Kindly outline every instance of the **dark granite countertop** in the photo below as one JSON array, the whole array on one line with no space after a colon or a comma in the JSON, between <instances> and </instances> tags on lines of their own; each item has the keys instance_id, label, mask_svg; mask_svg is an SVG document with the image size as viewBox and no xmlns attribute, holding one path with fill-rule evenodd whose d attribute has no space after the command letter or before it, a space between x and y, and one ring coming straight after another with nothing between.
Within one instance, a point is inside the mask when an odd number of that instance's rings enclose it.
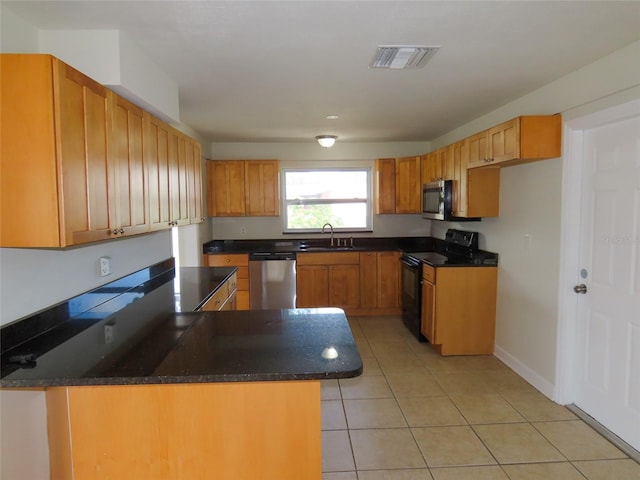
<instances>
[{"instance_id":1,"label":"dark granite countertop","mask_svg":"<svg viewBox=\"0 0 640 480\"><path fill-rule=\"evenodd\" d=\"M339 309L304 309L252 311L193 312L236 268L179 268L177 276L171 260L145 269L4 327L0 331L2 346L0 388L17 388L78 385L104 385L291 380L357 377L362 371L362 363L344 312Z\"/></svg>"},{"instance_id":2,"label":"dark granite countertop","mask_svg":"<svg viewBox=\"0 0 640 480\"><path fill-rule=\"evenodd\" d=\"M216 240L205 243L203 247L203 254L225 254L266 252L281 253L285 252L300 253L310 252L379 251L401 251L415 257L420 261L432 266L443 267L475 267L496 266L498 262L498 254L481 250L476 251L473 258L452 255L446 252L444 241L433 237L407 237L385 238L354 238L354 247L330 247L328 238L307 240L301 239L285 240L281 239L275 240Z\"/></svg>"},{"instance_id":3,"label":"dark granite countertop","mask_svg":"<svg viewBox=\"0 0 640 480\"><path fill-rule=\"evenodd\" d=\"M302 252L325 251L329 252L346 251L426 251L434 249L434 239L427 237L385 237L381 238L365 237L353 237L353 247L347 234L335 234L335 239L340 238L342 242L346 239L349 246L331 247L328 235L322 238L308 239L271 239L249 240L214 240L203 244L203 254L230 253L249 253L262 251L279 253L284 252Z\"/></svg>"}]
</instances>

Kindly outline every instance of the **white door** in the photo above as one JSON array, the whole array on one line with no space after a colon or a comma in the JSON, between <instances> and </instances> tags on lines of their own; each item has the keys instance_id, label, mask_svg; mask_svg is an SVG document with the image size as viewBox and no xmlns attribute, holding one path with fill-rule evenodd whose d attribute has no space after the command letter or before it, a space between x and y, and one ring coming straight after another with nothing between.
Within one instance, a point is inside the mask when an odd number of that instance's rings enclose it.
<instances>
[{"instance_id":1,"label":"white door","mask_svg":"<svg viewBox=\"0 0 640 480\"><path fill-rule=\"evenodd\" d=\"M575 404L635 448L640 450L640 115L613 120L583 131L582 151L583 159L582 169L581 230L579 246L580 270L576 285L584 284L587 293L578 294L575 364L577 370Z\"/></svg>"}]
</instances>

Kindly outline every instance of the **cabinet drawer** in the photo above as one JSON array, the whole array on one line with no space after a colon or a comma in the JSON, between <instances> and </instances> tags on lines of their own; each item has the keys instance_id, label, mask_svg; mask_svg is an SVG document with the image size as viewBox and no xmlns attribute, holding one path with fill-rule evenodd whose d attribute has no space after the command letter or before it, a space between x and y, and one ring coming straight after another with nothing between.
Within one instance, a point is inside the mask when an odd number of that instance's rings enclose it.
<instances>
[{"instance_id":1,"label":"cabinet drawer","mask_svg":"<svg viewBox=\"0 0 640 480\"><path fill-rule=\"evenodd\" d=\"M248 267L248 254L206 254L207 260L207 266L229 266ZM239 278L241 277L239 268L238 274ZM246 276L245 278L248 278L248 270Z\"/></svg>"},{"instance_id":2,"label":"cabinet drawer","mask_svg":"<svg viewBox=\"0 0 640 480\"><path fill-rule=\"evenodd\" d=\"M225 282L211 297L201 308L202 311L217 311L221 309L224 305L228 297L229 293L229 286L228 282Z\"/></svg>"},{"instance_id":3,"label":"cabinet drawer","mask_svg":"<svg viewBox=\"0 0 640 480\"><path fill-rule=\"evenodd\" d=\"M359 258L359 252L323 252L321 253L299 253L297 256L297 265L358 265L360 261Z\"/></svg>"},{"instance_id":4,"label":"cabinet drawer","mask_svg":"<svg viewBox=\"0 0 640 480\"><path fill-rule=\"evenodd\" d=\"M235 273L227 280L226 284L228 285L228 293L232 292L238 288L238 284L237 273Z\"/></svg>"},{"instance_id":5,"label":"cabinet drawer","mask_svg":"<svg viewBox=\"0 0 640 480\"><path fill-rule=\"evenodd\" d=\"M422 271L422 275L423 279L433 284L437 283L436 282L436 270L434 267L424 264L423 263Z\"/></svg>"}]
</instances>

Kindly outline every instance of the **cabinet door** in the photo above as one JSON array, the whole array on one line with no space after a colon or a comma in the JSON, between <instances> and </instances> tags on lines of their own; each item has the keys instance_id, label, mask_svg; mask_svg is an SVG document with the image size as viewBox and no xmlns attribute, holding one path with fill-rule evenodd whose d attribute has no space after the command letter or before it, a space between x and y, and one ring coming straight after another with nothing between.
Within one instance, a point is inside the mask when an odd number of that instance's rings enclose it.
<instances>
[{"instance_id":1,"label":"cabinet door","mask_svg":"<svg viewBox=\"0 0 640 480\"><path fill-rule=\"evenodd\" d=\"M178 132L174 132L177 148L176 160L170 171L170 193L172 210L171 215L174 226L186 225L190 223L189 211L188 166L188 155L187 148L190 140Z\"/></svg>"},{"instance_id":2,"label":"cabinet door","mask_svg":"<svg viewBox=\"0 0 640 480\"><path fill-rule=\"evenodd\" d=\"M421 322L421 333L428 339L431 344L436 344L437 342L435 335L436 307L435 302L436 294L435 296L436 289L435 285L423 279L422 282Z\"/></svg>"},{"instance_id":3,"label":"cabinet door","mask_svg":"<svg viewBox=\"0 0 640 480\"><path fill-rule=\"evenodd\" d=\"M396 198L395 158L384 158L376 160L375 202L376 214L392 214L396 212L395 206Z\"/></svg>"},{"instance_id":4,"label":"cabinet door","mask_svg":"<svg viewBox=\"0 0 640 480\"><path fill-rule=\"evenodd\" d=\"M343 308L356 308L360 306L359 266L360 265L332 265L328 267L329 269L329 291L328 306L333 306Z\"/></svg>"},{"instance_id":5,"label":"cabinet door","mask_svg":"<svg viewBox=\"0 0 640 480\"><path fill-rule=\"evenodd\" d=\"M329 305L329 270L327 266L315 265L298 265L296 271L296 308L313 307L325 307Z\"/></svg>"},{"instance_id":6,"label":"cabinet door","mask_svg":"<svg viewBox=\"0 0 640 480\"><path fill-rule=\"evenodd\" d=\"M186 145L187 170L188 190L188 197L189 201L188 210L191 224L200 223L204 221L203 215L202 194L202 168L201 149L200 144L190 139Z\"/></svg>"},{"instance_id":7,"label":"cabinet door","mask_svg":"<svg viewBox=\"0 0 640 480\"><path fill-rule=\"evenodd\" d=\"M279 162L276 160L248 160L244 162L245 170L245 190L246 216L278 216L280 213Z\"/></svg>"},{"instance_id":8,"label":"cabinet door","mask_svg":"<svg viewBox=\"0 0 640 480\"><path fill-rule=\"evenodd\" d=\"M408 213L421 213L421 179L420 164L421 160L419 156L413 157L397 158L395 166L396 186L396 208L395 213L405 214Z\"/></svg>"},{"instance_id":9,"label":"cabinet door","mask_svg":"<svg viewBox=\"0 0 640 480\"><path fill-rule=\"evenodd\" d=\"M393 308L400 307L400 252L377 252L377 304L378 308Z\"/></svg>"},{"instance_id":10,"label":"cabinet door","mask_svg":"<svg viewBox=\"0 0 640 480\"><path fill-rule=\"evenodd\" d=\"M451 150L448 146L438 150L440 156L441 174L441 178L447 180L452 180L454 177L454 171L453 162L451 156Z\"/></svg>"},{"instance_id":11,"label":"cabinet door","mask_svg":"<svg viewBox=\"0 0 640 480\"><path fill-rule=\"evenodd\" d=\"M432 181L431 173L431 164L433 157L433 152L426 154L421 157L421 183L424 184L428 183Z\"/></svg>"},{"instance_id":12,"label":"cabinet door","mask_svg":"<svg viewBox=\"0 0 640 480\"><path fill-rule=\"evenodd\" d=\"M378 305L378 296L377 294L379 286L378 281L378 264L376 252L360 252L360 308L376 308Z\"/></svg>"},{"instance_id":13,"label":"cabinet door","mask_svg":"<svg viewBox=\"0 0 640 480\"><path fill-rule=\"evenodd\" d=\"M488 144L489 152L488 157L489 163L498 163L515 159L520 157L520 125L519 118L516 118L491 128L488 132Z\"/></svg>"},{"instance_id":14,"label":"cabinet door","mask_svg":"<svg viewBox=\"0 0 640 480\"><path fill-rule=\"evenodd\" d=\"M57 131L60 127L54 115L54 82L51 56L40 55L0 54L0 116L2 123L0 130L0 247L63 247L65 231L62 222L60 197L57 193L61 178L59 169Z\"/></svg>"},{"instance_id":15,"label":"cabinet door","mask_svg":"<svg viewBox=\"0 0 640 480\"><path fill-rule=\"evenodd\" d=\"M466 216L471 217L495 217L499 215L500 168L487 168L485 169L471 169L467 170L467 205Z\"/></svg>"},{"instance_id":16,"label":"cabinet door","mask_svg":"<svg viewBox=\"0 0 640 480\"><path fill-rule=\"evenodd\" d=\"M489 144L488 131L484 131L466 138L465 140L465 146L468 154L467 158L468 168L472 168L478 166L485 166L489 157Z\"/></svg>"},{"instance_id":17,"label":"cabinet door","mask_svg":"<svg viewBox=\"0 0 640 480\"><path fill-rule=\"evenodd\" d=\"M108 239L111 235L111 228L115 223L115 195L114 184L109 163L107 142L109 125L107 89L101 85L61 62L55 60L54 65L57 71L58 94L56 100L59 116L59 147L62 175L64 206L64 239L61 246L79 244Z\"/></svg>"},{"instance_id":18,"label":"cabinet door","mask_svg":"<svg viewBox=\"0 0 640 480\"><path fill-rule=\"evenodd\" d=\"M450 161L453 167L453 185L452 192L453 196L452 207L453 216L466 217L467 213L467 166L465 150L465 145L463 141L459 141L450 146Z\"/></svg>"},{"instance_id":19,"label":"cabinet door","mask_svg":"<svg viewBox=\"0 0 640 480\"><path fill-rule=\"evenodd\" d=\"M145 147L149 180L148 184L149 190L149 216L150 230L161 230L171 227L169 188L169 171L170 139L171 135L170 128L163 122L147 114L145 125Z\"/></svg>"},{"instance_id":20,"label":"cabinet door","mask_svg":"<svg viewBox=\"0 0 640 480\"><path fill-rule=\"evenodd\" d=\"M245 174L243 161L207 161L207 168L208 200L208 216L245 216Z\"/></svg>"},{"instance_id":21,"label":"cabinet door","mask_svg":"<svg viewBox=\"0 0 640 480\"><path fill-rule=\"evenodd\" d=\"M111 156L114 170L116 197L116 222L112 231L113 236L144 233L149 230L149 209L147 198L147 173L143 151L143 134L144 126L143 111L139 108L115 94L110 94L112 98L112 122L111 143L112 147Z\"/></svg>"}]
</instances>

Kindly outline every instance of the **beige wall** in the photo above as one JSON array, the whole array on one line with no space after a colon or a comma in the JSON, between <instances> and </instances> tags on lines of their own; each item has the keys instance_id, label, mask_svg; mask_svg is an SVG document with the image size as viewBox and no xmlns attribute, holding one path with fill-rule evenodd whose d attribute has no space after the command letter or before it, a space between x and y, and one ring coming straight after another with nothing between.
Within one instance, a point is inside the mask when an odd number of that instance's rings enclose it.
<instances>
[{"instance_id":1,"label":"beige wall","mask_svg":"<svg viewBox=\"0 0 640 480\"><path fill-rule=\"evenodd\" d=\"M481 247L500 253L496 343L496 354L531 383L548 396L553 398L556 381L558 315L562 177L564 159L555 159L502 169L500 196L501 211L499 219L484 219L481 223L457 225L462 228L481 231ZM504 106L433 141L435 147L451 143L470 134L522 114L562 113L565 119L624 101L630 97L638 98L640 87L640 42L636 42ZM442 238L449 223L434 223L432 235ZM525 235L530 235L530 248L525 248Z\"/></svg>"},{"instance_id":2,"label":"beige wall","mask_svg":"<svg viewBox=\"0 0 640 480\"><path fill-rule=\"evenodd\" d=\"M319 168L337 166L370 168L373 176L375 158L419 155L427 152L431 149L430 142L399 142L341 143L339 138L334 147L328 149L321 147L313 140L307 143L212 143L211 148L211 159L256 159L275 158L280 160L281 168L308 167L312 165ZM275 238L283 238L283 217L218 217L209 219L210 239ZM430 234L430 222L417 215L373 215L373 232L354 234L354 238L361 237L425 236ZM289 234L285 238L295 238L296 236ZM246 229L246 235L242 234L242 229ZM304 237L314 237L307 233Z\"/></svg>"}]
</instances>

